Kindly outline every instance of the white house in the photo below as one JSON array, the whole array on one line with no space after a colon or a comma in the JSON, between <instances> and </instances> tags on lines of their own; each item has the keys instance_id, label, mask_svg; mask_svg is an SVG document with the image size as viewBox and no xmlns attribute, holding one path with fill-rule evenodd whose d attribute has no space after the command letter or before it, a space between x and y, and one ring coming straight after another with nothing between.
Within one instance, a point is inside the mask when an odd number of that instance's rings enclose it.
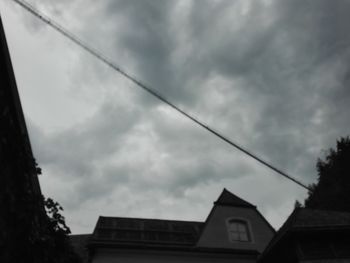
<instances>
[{"instance_id":1,"label":"white house","mask_svg":"<svg viewBox=\"0 0 350 263\"><path fill-rule=\"evenodd\" d=\"M99 217L98 221L92 235L78 236L72 236L73 243L78 247L85 242L87 248L89 261L95 263L106 263L115 262L132 263L141 262L146 263L205 262L228 262L232 263L247 262L256 262L258 255L262 252L276 232L253 205L224 189L204 222L166 220L114 217Z\"/></svg>"}]
</instances>

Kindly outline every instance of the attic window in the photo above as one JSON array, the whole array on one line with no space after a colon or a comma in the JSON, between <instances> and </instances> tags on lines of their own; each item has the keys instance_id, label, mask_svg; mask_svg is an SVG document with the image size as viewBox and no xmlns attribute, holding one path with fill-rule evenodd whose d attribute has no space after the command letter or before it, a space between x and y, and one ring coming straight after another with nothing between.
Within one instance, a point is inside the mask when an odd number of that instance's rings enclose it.
<instances>
[{"instance_id":1,"label":"attic window","mask_svg":"<svg viewBox=\"0 0 350 263\"><path fill-rule=\"evenodd\" d=\"M227 222L228 232L230 241L233 242L251 242L251 235L249 231L249 229L248 222L244 220L240 219L229 219Z\"/></svg>"}]
</instances>

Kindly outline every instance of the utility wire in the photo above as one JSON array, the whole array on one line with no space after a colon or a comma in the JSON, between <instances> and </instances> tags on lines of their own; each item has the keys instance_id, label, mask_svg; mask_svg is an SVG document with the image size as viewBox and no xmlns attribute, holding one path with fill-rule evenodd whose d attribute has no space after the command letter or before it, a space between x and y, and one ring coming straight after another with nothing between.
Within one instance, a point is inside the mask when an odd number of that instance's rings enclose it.
<instances>
[{"instance_id":1,"label":"utility wire","mask_svg":"<svg viewBox=\"0 0 350 263\"><path fill-rule=\"evenodd\" d=\"M38 10L27 2L22 0L11 0L19 4L23 8L63 35L95 57L125 77L150 94L177 111L200 126L242 152L264 165L286 178L304 188L309 191L313 190L305 184L300 181L277 168L271 164L265 161L256 155L245 149L228 138L216 131L212 128L206 125L201 121L197 119L177 106L153 89L147 86L140 81L136 78L122 69L111 61L100 52L82 41L82 40L54 21L47 16L38 11Z\"/></svg>"}]
</instances>

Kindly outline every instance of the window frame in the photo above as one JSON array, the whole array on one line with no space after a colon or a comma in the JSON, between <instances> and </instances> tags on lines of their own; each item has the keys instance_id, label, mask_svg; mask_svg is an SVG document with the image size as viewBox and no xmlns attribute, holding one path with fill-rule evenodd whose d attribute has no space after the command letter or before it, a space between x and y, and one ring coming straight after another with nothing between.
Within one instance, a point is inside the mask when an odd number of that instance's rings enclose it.
<instances>
[{"instance_id":1,"label":"window frame","mask_svg":"<svg viewBox=\"0 0 350 263\"><path fill-rule=\"evenodd\" d=\"M250 244L254 243L254 238L251 226L250 221L244 218L235 217L231 217L226 219L226 225L227 229L228 237L229 242L233 243L246 244ZM247 241L243 240L236 240L232 238L232 234L231 226L232 223L239 223L244 225L246 230L246 232L248 239ZM239 231L236 232L239 233Z\"/></svg>"}]
</instances>

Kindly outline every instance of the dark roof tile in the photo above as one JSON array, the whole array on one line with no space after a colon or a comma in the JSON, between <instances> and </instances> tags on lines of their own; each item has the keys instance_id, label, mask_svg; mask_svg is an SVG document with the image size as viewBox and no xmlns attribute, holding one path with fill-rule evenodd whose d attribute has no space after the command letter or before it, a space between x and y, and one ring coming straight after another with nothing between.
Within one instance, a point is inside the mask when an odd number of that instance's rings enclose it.
<instances>
[{"instance_id":1,"label":"dark roof tile","mask_svg":"<svg viewBox=\"0 0 350 263\"><path fill-rule=\"evenodd\" d=\"M271 253L272 250L288 236L287 234L294 231L303 232L311 230L315 230L320 231L331 229L342 229L350 227L350 212L344 212L325 210L320 210L305 208L296 208L277 232L273 238L268 245L258 261L259 262L265 262L265 258Z\"/></svg>"},{"instance_id":2,"label":"dark roof tile","mask_svg":"<svg viewBox=\"0 0 350 263\"><path fill-rule=\"evenodd\" d=\"M300 209L296 214L296 218L294 222L293 227L321 227L326 226L326 227L330 226L334 227L335 226L346 226L344 225L350 226L350 213L346 212L324 210L304 209Z\"/></svg>"},{"instance_id":3,"label":"dark roof tile","mask_svg":"<svg viewBox=\"0 0 350 263\"><path fill-rule=\"evenodd\" d=\"M149 219L115 217L100 217L98 221L91 240L91 244L105 242L110 244L112 243L116 244L121 243L135 244L144 243L169 246L173 245L180 246L191 246L196 244L203 224L202 222L182 221L169 220Z\"/></svg>"},{"instance_id":4,"label":"dark roof tile","mask_svg":"<svg viewBox=\"0 0 350 263\"><path fill-rule=\"evenodd\" d=\"M224 189L216 202L213 203L216 205L224 205L242 207L249 207L254 208L257 207L244 200L235 195L228 191L229 190Z\"/></svg>"}]
</instances>

